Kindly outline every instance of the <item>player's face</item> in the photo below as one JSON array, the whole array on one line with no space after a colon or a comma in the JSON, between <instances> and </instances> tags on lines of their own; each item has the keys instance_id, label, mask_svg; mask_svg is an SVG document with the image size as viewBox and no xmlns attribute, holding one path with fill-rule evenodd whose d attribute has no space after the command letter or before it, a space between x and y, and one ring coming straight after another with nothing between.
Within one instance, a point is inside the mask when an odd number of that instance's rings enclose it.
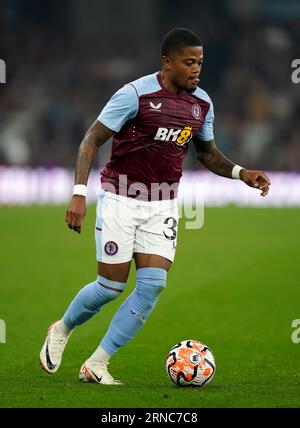
<instances>
[{"instance_id":1,"label":"player's face","mask_svg":"<svg viewBox=\"0 0 300 428\"><path fill-rule=\"evenodd\" d=\"M196 46L194 47L186 47L182 49L178 52L169 57L163 57L164 67L168 75L169 80L178 88L182 90L186 90L187 92L191 92L195 90L199 82L199 76L201 71L203 60L203 46Z\"/></svg>"}]
</instances>

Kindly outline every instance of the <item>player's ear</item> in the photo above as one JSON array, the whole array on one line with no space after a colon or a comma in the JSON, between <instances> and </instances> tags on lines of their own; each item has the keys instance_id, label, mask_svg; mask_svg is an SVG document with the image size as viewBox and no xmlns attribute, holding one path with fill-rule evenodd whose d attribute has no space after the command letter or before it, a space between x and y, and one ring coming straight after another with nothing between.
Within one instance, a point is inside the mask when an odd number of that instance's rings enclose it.
<instances>
[{"instance_id":1,"label":"player's ear","mask_svg":"<svg viewBox=\"0 0 300 428\"><path fill-rule=\"evenodd\" d=\"M171 63L171 59L167 56L163 55L162 58L162 63L165 69L168 70L170 69Z\"/></svg>"}]
</instances>

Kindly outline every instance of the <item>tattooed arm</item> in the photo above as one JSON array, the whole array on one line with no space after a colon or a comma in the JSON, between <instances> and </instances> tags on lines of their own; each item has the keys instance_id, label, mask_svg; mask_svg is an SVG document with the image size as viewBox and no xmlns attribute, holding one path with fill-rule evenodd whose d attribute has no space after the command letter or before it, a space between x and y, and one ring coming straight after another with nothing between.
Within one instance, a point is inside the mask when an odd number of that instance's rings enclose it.
<instances>
[{"instance_id":1,"label":"tattooed arm","mask_svg":"<svg viewBox=\"0 0 300 428\"><path fill-rule=\"evenodd\" d=\"M194 144L197 154L197 158L201 164L214 173L228 178L232 178L231 172L235 164L224 156L217 148L214 139L208 142L204 142L194 137L193 140Z\"/></svg>"},{"instance_id":2,"label":"tattooed arm","mask_svg":"<svg viewBox=\"0 0 300 428\"><path fill-rule=\"evenodd\" d=\"M83 140L80 145L77 156L75 170L75 184L82 184L87 185L89 174L93 163L99 148L112 136L113 132L97 120L96 120L88 130L85 135ZM83 220L86 214L86 197L78 195L73 195L65 215L65 220L70 228L79 233L80 233Z\"/></svg>"},{"instance_id":3,"label":"tattooed arm","mask_svg":"<svg viewBox=\"0 0 300 428\"><path fill-rule=\"evenodd\" d=\"M232 178L232 170L235 164L223 155L216 146L215 141L213 140L206 142L200 140L194 137L193 140L197 155L197 158L203 166L218 175L229 178ZM259 171L248 170L244 168L240 172L240 179L245 182L248 186L260 189L262 191L261 196L266 196L269 190L270 180L264 172Z\"/></svg>"}]
</instances>

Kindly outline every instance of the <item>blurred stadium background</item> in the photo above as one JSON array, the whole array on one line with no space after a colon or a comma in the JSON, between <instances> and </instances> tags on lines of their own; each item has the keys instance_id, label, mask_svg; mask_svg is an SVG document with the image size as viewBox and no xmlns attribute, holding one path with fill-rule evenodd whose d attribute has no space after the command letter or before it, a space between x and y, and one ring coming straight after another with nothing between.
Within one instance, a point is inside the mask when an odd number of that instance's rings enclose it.
<instances>
[{"instance_id":1,"label":"blurred stadium background","mask_svg":"<svg viewBox=\"0 0 300 428\"><path fill-rule=\"evenodd\" d=\"M2 0L0 19L1 34L0 57L5 60L7 69L6 84L0 84L0 203L62 202L68 199L73 179L68 172L73 169L78 146L85 132L113 93L126 82L160 69L159 45L164 34L173 27L184 26L194 30L203 40L205 48L205 60L200 84L210 95L214 103L216 115L215 136L219 147L230 159L249 168L277 172L299 172L300 158L300 85L292 82L292 60L299 57L300 31L300 3L296 0L213 0L206 0L189 5L180 0L129 0L125 2L111 2L96 0L58 0L39 2L35 0ZM237 185L229 202L248 204L300 205L300 181L296 175L272 175L278 190L272 189L271 196L264 202L252 192L243 195ZM99 172L109 157L111 147L108 142L100 151L94 167L96 175L91 175L90 200L94 201L98 184ZM221 204L231 184L214 177L206 177L211 190L214 185ZM201 170L191 147L185 162L185 171ZM53 176L61 185L52 190ZM207 196L209 206L215 202Z\"/></svg>"}]
</instances>

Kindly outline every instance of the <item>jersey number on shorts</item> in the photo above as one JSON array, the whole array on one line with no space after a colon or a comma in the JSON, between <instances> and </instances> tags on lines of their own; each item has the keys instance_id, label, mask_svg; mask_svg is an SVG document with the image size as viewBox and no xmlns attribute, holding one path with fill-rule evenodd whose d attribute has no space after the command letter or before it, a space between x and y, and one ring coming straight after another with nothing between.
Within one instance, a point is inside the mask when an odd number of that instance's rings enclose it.
<instances>
[{"instance_id":1,"label":"jersey number on shorts","mask_svg":"<svg viewBox=\"0 0 300 428\"><path fill-rule=\"evenodd\" d=\"M173 240L176 238L177 232L176 227L177 229L177 221L174 217L170 217L166 219L165 218L164 224L167 225L166 230L167 228L167 232L163 231L165 237L169 240Z\"/></svg>"}]
</instances>

